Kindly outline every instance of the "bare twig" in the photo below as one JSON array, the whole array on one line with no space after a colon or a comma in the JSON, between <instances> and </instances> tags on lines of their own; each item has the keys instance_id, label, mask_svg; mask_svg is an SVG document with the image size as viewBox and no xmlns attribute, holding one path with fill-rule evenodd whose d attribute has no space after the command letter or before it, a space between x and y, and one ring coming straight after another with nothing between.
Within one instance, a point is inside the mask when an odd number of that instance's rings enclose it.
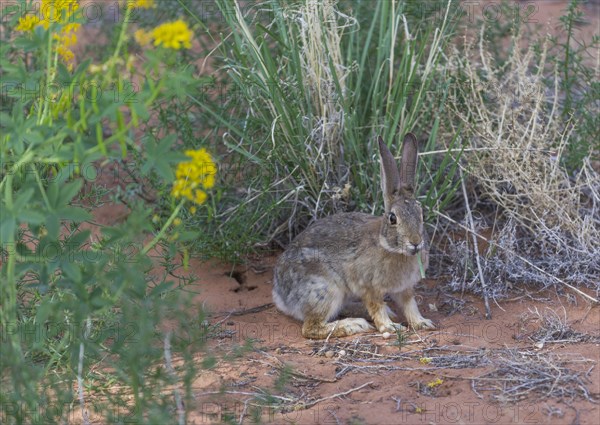
<instances>
[{"instance_id":1,"label":"bare twig","mask_svg":"<svg viewBox=\"0 0 600 425\"><path fill-rule=\"evenodd\" d=\"M176 385L177 381L177 377L174 370L172 365L170 341L171 333L170 331L165 334L164 341L164 353L166 370L173 380L174 382L174 387L173 391L177 409L178 417L178 425L185 425L185 411L183 403L180 392Z\"/></svg>"},{"instance_id":2,"label":"bare twig","mask_svg":"<svg viewBox=\"0 0 600 425\"><path fill-rule=\"evenodd\" d=\"M471 228L471 233L473 241L474 254L476 259L477 266L481 284L483 294L484 302L486 313L486 319L491 320L491 311L488 298L488 292L486 283L480 259L478 245L477 237L475 233L475 229L471 211L466 189L462 169L463 168L459 168L462 190L464 198L468 221Z\"/></svg>"},{"instance_id":3,"label":"bare twig","mask_svg":"<svg viewBox=\"0 0 600 425\"><path fill-rule=\"evenodd\" d=\"M84 342L89 336L91 329L91 321L89 316L86 321L86 329L84 335L84 339L80 343L79 357L78 366L77 378L78 382L78 392L83 422L84 422L84 425L90 425L88 413L85 407L83 375L84 347Z\"/></svg>"},{"instance_id":4,"label":"bare twig","mask_svg":"<svg viewBox=\"0 0 600 425\"><path fill-rule=\"evenodd\" d=\"M246 309L232 311L230 312L222 312L218 313L213 317L217 317L228 316L226 317L235 316L240 316L248 314L256 313L261 312L268 309L273 307L275 305L272 303L267 303L262 305Z\"/></svg>"},{"instance_id":5,"label":"bare twig","mask_svg":"<svg viewBox=\"0 0 600 425\"><path fill-rule=\"evenodd\" d=\"M294 376L305 379L310 380L321 382L326 382L330 383L337 382L337 379L322 378L305 374L299 371L292 370L287 372ZM254 359L250 359L250 361L260 363L271 367L280 371L281 371L287 366L276 357L269 354L265 352L261 352L265 355L275 360L278 364L273 364L265 361Z\"/></svg>"},{"instance_id":6,"label":"bare twig","mask_svg":"<svg viewBox=\"0 0 600 425\"><path fill-rule=\"evenodd\" d=\"M374 382L370 381L366 383L359 386L343 392L334 394L326 397L321 398L305 404L302 406L306 409L307 409L315 405L324 401L343 396L347 395L351 393L359 390L373 383Z\"/></svg>"},{"instance_id":7,"label":"bare twig","mask_svg":"<svg viewBox=\"0 0 600 425\"><path fill-rule=\"evenodd\" d=\"M244 401L244 407L240 415L238 423L241 425L243 424L243 419L247 411L247 409L248 405L251 400L252 399L248 399Z\"/></svg>"},{"instance_id":8,"label":"bare twig","mask_svg":"<svg viewBox=\"0 0 600 425\"><path fill-rule=\"evenodd\" d=\"M264 398L266 394L258 392L252 392L236 391L228 390L226 391L208 391L196 394L196 396L215 395L229 394L232 395L244 395L251 396L259 398ZM280 400L290 402L294 402L295 400L291 398L269 394L268 397L274 398Z\"/></svg>"},{"instance_id":9,"label":"bare twig","mask_svg":"<svg viewBox=\"0 0 600 425\"><path fill-rule=\"evenodd\" d=\"M572 400L579 397L594 403L599 403L598 396L589 392L586 386L586 378L579 372L567 368L567 363L584 362L593 362L584 358L574 359L570 357L562 357L551 353L520 351L508 349L496 351L494 361L495 366L493 370L476 379L474 389L478 387L478 382L489 381L494 381L498 383L492 390L492 398L502 402L517 402L533 394L537 394L546 397Z\"/></svg>"}]
</instances>

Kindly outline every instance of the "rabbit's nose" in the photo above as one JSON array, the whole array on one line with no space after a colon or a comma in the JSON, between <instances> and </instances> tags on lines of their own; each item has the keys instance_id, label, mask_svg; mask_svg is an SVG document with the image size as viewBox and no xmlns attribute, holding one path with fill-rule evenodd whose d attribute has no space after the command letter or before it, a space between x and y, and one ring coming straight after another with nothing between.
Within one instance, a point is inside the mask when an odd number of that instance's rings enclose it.
<instances>
[{"instance_id":1,"label":"rabbit's nose","mask_svg":"<svg viewBox=\"0 0 600 425\"><path fill-rule=\"evenodd\" d=\"M407 247L408 249L409 254L414 255L419 251L420 247L419 245L409 243Z\"/></svg>"}]
</instances>

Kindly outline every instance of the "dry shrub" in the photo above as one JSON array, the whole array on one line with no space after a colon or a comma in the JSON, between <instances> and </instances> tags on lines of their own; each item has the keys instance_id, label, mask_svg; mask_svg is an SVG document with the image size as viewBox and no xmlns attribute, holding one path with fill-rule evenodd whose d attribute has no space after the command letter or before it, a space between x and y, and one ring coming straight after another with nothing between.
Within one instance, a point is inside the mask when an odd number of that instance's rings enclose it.
<instances>
[{"instance_id":1,"label":"dry shrub","mask_svg":"<svg viewBox=\"0 0 600 425\"><path fill-rule=\"evenodd\" d=\"M462 124L465 141L464 171L469 173L475 191L479 198L494 201L502 214L496 224L499 236L496 245L507 250L494 251L484 259L486 271L498 280L531 281L547 285L555 282L545 274L532 269L512 253L517 252L551 274L576 283L583 283L600 290L600 176L591 166L592 151L572 176L563 168L561 158L572 134L577 130L577 122L561 120L561 95L558 89L558 75L554 69L553 85L550 90L546 82L546 43L537 54L532 47L522 52L517 47L503 66L495 63L483 39L484 29L479 39L465 42L464 50L455 49L450 57L448 72L456 83L453 87L453 97L450 102L455 130ZM519 40L516 36L512 44L519 47Z\"/></svg>"},{"instance_id":2,"label":"dry shrub","mask_svg":"<svg viewBox=\"0 0 600 425\"><path fill-rule=\"evenodd\" d=\"M503 349L493 353L492 359L494 369L474 380L472 388L478 394L485 392L490 399L504 403L517 403L530 397L543 398L552 398L571 403L576 400L586 400L597 404L599 400L599 394L589 387L591 383L589 376L590 369L588 365L593 361L571 353L565 355L536 351L526 351L515 349ZM588 368L587 373L581 370Z\"/></svg>"}]
</instances>

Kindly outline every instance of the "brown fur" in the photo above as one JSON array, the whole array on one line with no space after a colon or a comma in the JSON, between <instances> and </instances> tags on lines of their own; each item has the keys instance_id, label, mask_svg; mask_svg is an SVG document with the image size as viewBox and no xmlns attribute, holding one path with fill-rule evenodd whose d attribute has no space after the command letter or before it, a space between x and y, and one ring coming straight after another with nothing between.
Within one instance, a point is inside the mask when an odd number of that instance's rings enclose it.
<instances>
[{"instance_id":1,"label":"brown fur","mask_svg":"<svg viewBox=\"0 0 600 425\"><path fill-rule=\"evenodd\" d=\"M347 319L331 322L350 298L358 298L362 300L377 329L381 332L391 332L403 327L390 319L384 297L388 293L403 311L409 324L415 328L433 328L433 323L420 315L412 290L420 278L419 268L416 255L420 255L425 269L428 263L428 238L423 228L421 208L412 191L417 156L416 139L411 135L405 138L401 169L397 170L393 157L381 139L379 143L382 168L382 189L384 193L385 213L379 217L361 213L345 213L327 217L316 222L297 237L279 259L275 269L273 295L277 308L303 321L302 334L308 338L321 339L329 336L345 336L370 329L370 325L362 319Z\"/></svg>"}]
</instances>

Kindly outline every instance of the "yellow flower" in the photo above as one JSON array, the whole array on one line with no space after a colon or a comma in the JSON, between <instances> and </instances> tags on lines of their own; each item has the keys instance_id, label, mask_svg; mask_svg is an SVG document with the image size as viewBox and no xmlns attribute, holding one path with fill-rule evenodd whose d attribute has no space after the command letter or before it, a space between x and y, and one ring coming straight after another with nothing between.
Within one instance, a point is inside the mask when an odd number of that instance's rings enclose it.
<instances>
[{"instance_id":1,"label":"yellow flower","mask_svg":"<svg viewBox=\"0 0 600 425\"><path fill-rule=\"evenodd\" d=\"M60 57L70 70L73 68L74 54L70 47L74 46L77 42L76 32L79 28L81 24L74 23L70 23L72 24L67 24L61 28L60 32L54 35L54 39L58 40L57 41L56 50Z\"/></svg>"},{"instance_id":2,"label":"yellow flower","mask_svg":"<svg viewBox=\"0 0 600 425\"><path fill-rule=\"evenodd\" d=\"M42 0L41 7L42 20L45 28L48 28L49 23L56 22L60 22L64 23L69 22L73 22L73 17L75 13L79 8L79 0Z\"/></svg>"},{"instance_id":3,"label":"yellow flower","mask_svg":"<svg viewBox=\"0 0 600 425\"><path fill-rule=\"evenodd\" d=\"M432 359L427 357L423 357L419 359L419 362L422 364L427 364L431 363Z\"/></svg>"},{"instance_id":4,"label":"yellow flower","mask_svg":"<svg viewBox=\"0 0 600 425\"><path fill-rule=\"evenodd\" d=\"M148 45L152 42L153 37L151 32L146 31L143 29L138 29L134 34L134 38L138 44L144 47Z\"/></svg>"},{"instance_id":5,"label":"yellow flower","mask_svg":"<svg viewBox=\"0 0 600 425\"><path fill-rule=\"evenodd\" d=\"M35 27L36 26L40 24L40 20L37 16L31 15L28 15L24 16L19 19L17 27L15 28L17 31L26 32L32 31Z\"/></svg>"},{"instance_id":6,"label":"yellow flower","mask_svg":"<svg viewBox=\"0 0 600 425\"><path fill-rule=\"evenodd\" d=\"M176 227L181 225L182 224L182 220L178 217L173 220L173 226L175 226Z\"/></svg>"},{"instance_id":7,"label":"yellow flower","mask_svg":"<svg viewBox=\"0 0 600 425\"><path fill-rule=\"evenodd\" d=\"M127 0L127 7L134 8L143 8L148 9L157 7L156 6L154 0Z\"/></svg>"},{"instance_id":8,"label":"yellow flower","mask_svg":"<svg viewBox=\"0 0 600 425\"><path fill-rule=\"evenodd\" d=\"M198 150L189 150L185 151L185 155L191 158L189 161L180 162L177 167L175 174L176 178L171 191L172 196L176 198L186 198L198 204L202 204L206 201L207 197L205 190L213 187L215 182L216 166L209 153L203 148Z\"/></svg>"},{"instance_id":9,"label":"yellow flower","mask_svg":"<svg viewBox=\"0 0 600 425\"><path fill-rule=\"evenodd\" d=\"M74 52L70 49L77 43L77 38L76 33L82 24L75 22L75 13L79 8L79 0L41 0L40 17L28 15L20 18L18 26L15 28L19 31L31 31L35 26L40 25L46 29L50 28L50 23L55 23L59 25L52 36L57 41L55 45L56 52L69 69L73 69Z\"/></svg>"},{"instance_id":10,"label":"yellow flower","mask_svg":"<svg viewBox=\"0 0 600 425\"><path fill-rule=\"evenodd\" d=\"M190 207L189 210L190 214L192 214L192 215L196 213L197 211L196 207L194 206Z\"/></svg>"},{"instance_id":11,"label":"yellow flower","mask_svg":"<svg viewBox=\"0 0 600 425\"><path fill-rule=\"evenodd\" d=\"M67 66L71 71L73 67L74 54L71 50L64 46L60 45L58 46L57 47L57 52L63 61Z\"/></svg>"},{"instance_id":12,"label":"yellow flower","mask_svg":"<svg viewBox=\"0 0 600 425\"><path fill-rule=\"evenodd\" d=\"M182 47L191 48L191 39L193 34L184 21L179 20L173 22L165 23L155 28L152 33L154 40L154 45L157 46L162 45L167 48L171 48L177 50L181 49Z\"/></svg>"},{"instance_id":13,"label":"yellow flower","mask_svg":"<svg viewBox=\"0 0 600 425\"><path fill-rule=\"evenodd\" d=\"M424 411L424 409L420 407L416 407L415 409L415 413L423 413Z\"/></svg>"},{"instance_id":14,"label":"yellow flower","mask_svg":"<svg viewBox=\"0 0 600 425\"><path fill-rule=\"evenodd\" d=\"M50 23L56 22L66 24L61 31L66 33L75 31L81 25L74 22L73 16L75 12L79 7L78 0L42 0L40 11L42 19L40 17L32 15L27 15L20 18L16 30L26 32L33 30L39 24L48 30Z\"/></svg>"},{"instance_id":15,"label":"yellow flower","mask_svg":"<svg viewBox=\"0 0 600 425\"><path fill-rule=\"evenodd\" d=\"M442 384L443 382L443 380L439 378L437 378L437 379L433 381L428 383L427 386L427 387L432 388L434 388Z\"/></svg>"}]
</instances>

